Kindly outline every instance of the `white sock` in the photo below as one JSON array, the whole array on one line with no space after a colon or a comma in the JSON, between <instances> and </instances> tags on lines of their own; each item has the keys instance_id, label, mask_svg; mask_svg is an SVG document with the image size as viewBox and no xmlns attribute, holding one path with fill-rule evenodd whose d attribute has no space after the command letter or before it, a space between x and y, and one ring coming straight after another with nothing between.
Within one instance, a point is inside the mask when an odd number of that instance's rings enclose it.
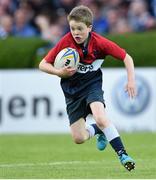
<instances>
[{"instance_id":1,"label":"white sock","mask_svg":"<svg viewBox=\"0 0 156 180\"><path fill-rule=\"evenodd\" d=\"M109 142L117 137L119 137L119 134L117 130L113 124L111 122L110 125L102 130L106 137Z\"/></svg>"},{"instance_id":2,"label":"white sock","mask_svg":"<svg viewBox=\"0 0 156 180\"><path fill-rule=\"evenodd\" d=\"M91 137L95 136L95 131L94 127L90 125L86 125L86 129L89 133L89 138L93 138Z\"/></svg>"}]
</instances>

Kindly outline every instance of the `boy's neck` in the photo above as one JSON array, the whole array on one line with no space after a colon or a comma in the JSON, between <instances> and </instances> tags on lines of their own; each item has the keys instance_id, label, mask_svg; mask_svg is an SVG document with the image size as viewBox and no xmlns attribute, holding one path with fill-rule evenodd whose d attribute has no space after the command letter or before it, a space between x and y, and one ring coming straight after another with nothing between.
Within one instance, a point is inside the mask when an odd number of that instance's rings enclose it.
<instances>
[{"instance_id":1,"label":"boy's neck","mask_svg":"<svg viewBox=\"0 0 156 180\"><path fill-rule=\"evenodd\" d=\"M89 33L88 37L85 41L84 43L80 44L81 47L83 52L84 58L88 55L88 46L91 35L91 33Z\"/></svg>"},{"instance_id":2,"label":"boy's neck","mask_svg":"<svg viewBox=\"0 0 156 180\"><path fill-rule=\"evenodd\" d=\"M80 46L85 47L87 47L91 36L91 34L90 32L86 40L81 44L80 45Z\"/></svg>"}]
</instances>

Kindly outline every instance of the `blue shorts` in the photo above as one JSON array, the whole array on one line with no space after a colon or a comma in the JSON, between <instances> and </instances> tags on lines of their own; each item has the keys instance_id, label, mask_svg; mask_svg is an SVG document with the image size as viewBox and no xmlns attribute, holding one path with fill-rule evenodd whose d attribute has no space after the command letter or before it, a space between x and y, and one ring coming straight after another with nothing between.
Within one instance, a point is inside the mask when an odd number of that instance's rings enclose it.
<instances>
[{"instance_id":1,"label":"blue shorts","mask_svg":"<svg viewBox=\"0 0 156 180\"><path fill-rule=\"evenodd\" d=\"M81 118L86 118L88 114L92 114L91 111L89 104L96 101L101 102L104 104L104 108L105 106L103 95L104 94L102 89L95 90L90 92L81 96L82 97L69 98L65 97L67 107L66 108L69 119L70 125L71 125L75 122Z\"/></svg>"}]
</instances>

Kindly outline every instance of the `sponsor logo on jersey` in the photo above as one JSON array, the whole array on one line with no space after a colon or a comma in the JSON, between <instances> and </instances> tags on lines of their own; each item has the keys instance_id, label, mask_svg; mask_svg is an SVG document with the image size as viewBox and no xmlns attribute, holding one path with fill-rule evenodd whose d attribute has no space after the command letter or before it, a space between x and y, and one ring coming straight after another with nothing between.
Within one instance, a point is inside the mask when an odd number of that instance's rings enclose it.
<instances>
[{"instance_id":1,"label":"sponsor logo on jersey","mask_svg":"<svg viewBox=\"0 0 156 180\"><path fill-rule=\"evenodd\" d=\"M98 70L101 66L104 60L103 59L99 59L95 61L91 64L85 64L79 63L77 68L77 72L82 73L84 73Z\"/></svg>"}]
</instances>

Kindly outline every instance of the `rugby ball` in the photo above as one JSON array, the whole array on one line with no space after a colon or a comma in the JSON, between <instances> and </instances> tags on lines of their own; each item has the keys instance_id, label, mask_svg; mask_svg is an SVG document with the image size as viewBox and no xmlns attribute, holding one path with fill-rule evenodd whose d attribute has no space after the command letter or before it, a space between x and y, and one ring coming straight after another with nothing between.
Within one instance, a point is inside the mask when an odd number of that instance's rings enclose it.
<instances>
[{"instance_id":1,"label":"rugby ball","mask_svg":"<svg viewBox=\"0 0 156 180\"><path fill-rule=\"evenodd\" d=\"M74 68L77 68L79 61L80 60L78 52L76 50L72 48L68 47L69 48L62 49L57 55L54 62L54 67L59 69L60 68L67 66Z\"/></svg>"}]
</instances>

